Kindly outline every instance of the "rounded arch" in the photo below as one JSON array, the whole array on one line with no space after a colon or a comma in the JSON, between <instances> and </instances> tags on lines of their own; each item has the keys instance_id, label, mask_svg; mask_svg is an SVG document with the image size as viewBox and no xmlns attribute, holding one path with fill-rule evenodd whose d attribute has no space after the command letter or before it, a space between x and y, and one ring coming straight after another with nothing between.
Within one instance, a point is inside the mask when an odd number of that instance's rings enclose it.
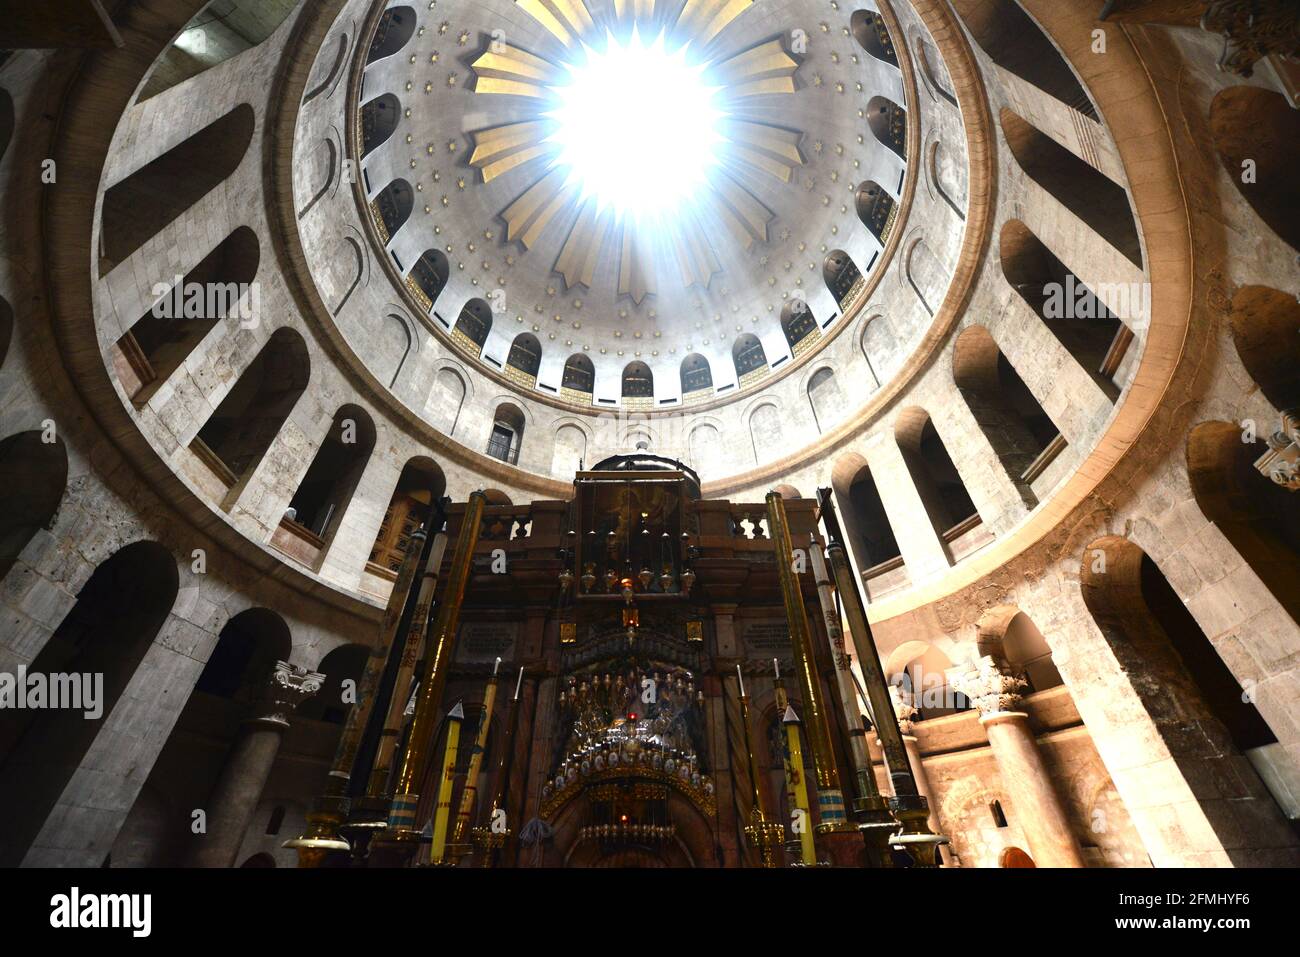
<instances>
[{"instance_id":1,"label":"rounded arch","mask_svg":"<svg viewBox=\"0 0 1300 957\"><path fill-rule=\"evenodd\" d=\"M756 335L745 333L736 338L732 347L732 356L734 368L742 388L747 384L745 377L755 373L760 373L768 368L768 361L761 342Z\"/></svg>"},{"instance_id":2,"label":"rounded arch","mask_svg":"<svg viewBox=\"0 0 1300 957\"><path fill-rule=\"evenodd\" d=\"M937 137L930 142L926 160L926 169L931 186L937 195L951 208L962 222L966 219L965 205L967 188L964 182L951 186L945 184L943 176L945 169L954 169L949 164L941 163L941 151L946 157L947 151ZM955 170L960 171L959 165Z\"/></svg>"},{"instance_id":3,"label":"rounded arch","mask_svg":"<svg viewBox=\"0 0 1300 957\"><path fill-rule=\"evenodd\" d=\"M300 718L341 725L345 722L348 712L357 699L357 689L370 654L369 646L355 643L346 643L333 648L312 670L324 674L325 678L321 690L298 706L296 713Z\"/></svg>"},{"instance_id":4,"label":"rounded arch","mask_svg":"<svg viewBox=\"0 0 1300 957\"><path fill-rule=\"evenodd\" d=\"M895 439L912 482L921 500L936 535L953 558L949 547L974 519L978 523L979 515L966 486L928 412L921 407L911 406L901 410L895 421L894 430Z\"/></svg>"},{"instance_id":5,"label":"rounded arch","mask_svg":"<svg viewBox=\"0 0 1300 957\"><path fill-rule=\"evenodd\" d=\"M583 353L575 353L566 360L562 376L562 389L577 393L589 400L594 391L595 374L594 365L591 359Z\"/></svg>"},{"instance_id":6,"label":"rounded arch","mask_svg":"<svg viewBox=\"0 0 1300 957\"><path fill-rule=\"evenodd\" d=\"M906 161L907 122L907 113L905 109L887 97L878 95L871 98L867 107L868 125L874 137L898 156L902 160Z\"/></svg>"},{"instance_id":7,"label":"rounded arch","mask_svg":"<svg viewBox=\"0 0 1300 957\"><path fill-rule=\"evenodd\" d=\"M1230 179L1246 201L1269 227L1294 249L1300 250L1300 189L1295 182L1295 171L1300 165L1300 112L1292 108L1281 94L1260 87L1243 85L1228 88L1217 94L1210 106L1210 129L1215 148Z\"/></svg>"},{"instance_id":8,"label":"rounded arch","mask_svg":"<svg viewBox=\"0 0 1300 957\"><path fill-rule=\"evenodd\" d=\"M375 445L376 429L372 418L362 407L347 403L337 410L327 433L317 449L310 466L298 485L285 514L285 521L298 529L307 529L318 541L311 541L319 551L307 564L318 562L341 525L342 517L350 504ZM305 556L295 551L290 557L301 558Z\"/></svg>"},{"instance_id":9,"label":"rounded arch","mask_svg":"<svg viewBox=\"0 0 1300 957\"><path fill-rule=\"evenodd\" d=\"M714 423L702 422L693 426L688 436L688 452L692 466L700 473L710 471L719 464L721 437L721 432Z\"/></svg>"},{"instance_id":10,"label":"rounded arch","mask_svg":"<svg viewBox=\"0 0 1300 957\"><path fill-rule=\"evenodd\" d=\"M389 183L375 198L373 202L378 214L376 225L382 229L384 244L388 245L409 219L413 211L415 202L414 193L410 183L405 178L398 178Z\"/></svg>"},{"instance_id":11,"label":"rounded arch","mask_svg":"<svg viewBox=\"0 0 1300 957\"><path fill-rule=\"evenodd\" d=\"M75 602L28 668L29 674L58 675L95 675L100 683L95 702L84 700L81 708L7 709L0 725L0 806L6 825L0 839L0 866L17 866L88 754L169 617L180 589L177 562L162 544L145 540L123 546L99 565L79 591Z\"/></svg>"},{"instance_id":12,"label":"rounded arch","mask_svg":"<svg viewBox=\"0 0 1300 957\"><path fill-rule=\"evenodd\" d=\"M800 491L792 485L788 484L779 484L773 488L773 491L782 496L785 501L798 500L804 497Z\"/></svg>"},{"instance_id":13,"label":"rounded arch","mask_svg":"<svg viewBox=\"0 0 1300 957\"><path fill-rule=\"evenodd\" d=\"M882 246L886 243L890 230L893 225L897 205L892 196L874 180L867 180L861 184L856 194L855 201L856 212L860 220Z\"/></svg>"},{"instance_id":14,"label":"rounded arch","mask_svg":"<svg viewBox=\"0 0 1300 957\"><path fill-rule=\"evenodd\" d=\"M514 506L511 497L505 492L495 488L489 488L484 491L487 506Z\"/></svg>"},{"instance_id":15,"label":"rounded arch","mask_svg":"<svg viewBox=\"0 0 1300 957\"><path fill-rule=\"evenodd\" d=\"M860 9L852 13L850 20L850 32L861 48L875 58L896 67L899 65L892 38L882 16L875 11Z\"/></svg>"},{"instance_id":16,"label":"rounded arch","mask_svg":"<svg viewBox=\"0 0 1300 957\"><path fill-rule=\"evenodd\" d=\"M0 487L7 489L5 506L0 515L0 582L4 579L19 560L23 550L42 528L47 528L56 516L66 490L68 471L67 450L61 438L46 441L47 436L39 431L29 431L9 436L0 442Z\"/></svg>"},{"instance_id":17,"label":"rounded arch","mask_svg":"<svg viewBox=\"0 0 1300 957\"><path fill-rule=\"evenodd\" d=\"M920 71L923 81L932 94L945 100L953 106L960 108L957 99L945 83L941 81L939 72L935 67L936 62L942 64L930 43L918 33L913 36L913 48L915 52L915 59L920 67Z\"/></svg>"},{"instance_id":18,"label":"rounded arch","mask_svg":"<svg viewBox=\"0 0 1300 957\"><path fill-rule=\"evenodd\" d=\"M415 456L406 463L400 474L368 559L370 570L390 580L394 580L408 549L411 535L427 521L432 503L444 496L446 488L445 474L435 461L425 456Z\"/></svg>"},{"instance_id":19,"label":"rounded arch","mask_svg":"<svg viewBox=\"0 0 1300 957\"><path fill-rule=\"evenodd\" d=\"M1254 465L1269 446L1261 439L1248 443L1243 440L1242 425L1228 422L1203 422L1190 430L1186 452L1188 475L1193 495L1204 516L1214 523L1296 623L1300 621L1300 506L1294 493L1268 480Z\"/></svg>"},{"instance_id":20,"label":"rounded arch","mask_svg":"<svg viewBox=\"0 0 1300 957\"><path fill-rule=\"evenodd\" d=\"M290 659L292 651L292 633L280 614L264 607L251 607L241 611L230 618L220 632L218 639L193 689L201 693L231 700L252 701L262 690L262 685L270 676L276 663Z\"/></svg>"},{"instance_id":21,"label":"rounded arch","mask_svg":"<svg viewBox=\"0 0 1300 957\"><path fill-rule=\"evenodd\" d=\"M367 66L400 52L409 42L414 34L417 23L417 17L413 8L404 5L390 8L383 13L369 47L366 62Z\"/></svg>"},{"instance_id":22,"label":"rounded arch","mask_svg":"<svg viewBox=\"0 0 1300 957\"><path fill-rule=\"evenodd\" d=\"M402 111L401 103L394 94L386 93L364 104L361 109L362 151L361 155L363 159L391 138L400 122Z\"/></svg>"},{"instance_id":23,"label":"rounded arch","mask_svg":"<svg viewBox=\"0 0 1300 957\"><path fill-rule=\"evenodd\" d=\"M947 283L947 271L923 236L918 235L910 243L904 256L904 272L908 283L916 294L927 314L934 316L942 300Z\"/></svg>"},{"instance_id":24,"label":"rounded arch","mask_svg":"<svg viewBox=\"0 0 1300 957\"><path fill-rule=\"evenodd\" d=\"M831 250L824 259L823 268L823 280L842 311L846 311L865 282L861 271L850 255L842 249Z\"/></svg>"},{"instance_id":25,"label":"rounded arch","mask_svg":"<svg viewBox=\"0 0 1300 957\"><path fill-rule=\"evenodd\" d=\"M777 457L782 453L785 441L785 431L780 411L774 402L761 402L750 411L747 416L755 463L759 464Z\"/></svg>"},{"instance_id":26,"label":"rounded arch","mask_svg":"<svg viewBox=\"0 0 1300 957\"><path fill-rule=\"evenodd\" d=\"M486 452L490 456L511 465L517 464L526 423L526 417L522 409L512 401L500 402L495 409Z\"/></svg>"},{"instance_id":27,"label":"rounded arch","mask_svg":"<svg viewBox=\"0 0 1300 957\"><path fill-rule=\"evenodd\" d=\"M691 353L684 358L680 366L680 380L681 390L684 396L694 393L711 393L714 385L709 360L700 353Z\"/></svg>"},{"instance_id":28,"label":"rounded arch","mask_svg":"<svg viewBox=\"0 0 1300 957\"><path fill-rule=\"evenodd\" d=\"M531 333L525 332L515 336L507 356L507 374L516 379L522 378L522 383L530 387L535 385L542 358L542 346L537 337ZM511 376L511 370L518 374Z\"/></svg>"},{"instance_id":29,"label":"rounded arch","mask_svg":"<svg viewBox=\"0 0 1300 957\"><path fill-rule=\"evenodd\" d=\"M465 303L453 328L453 340L472 355L479 356L486 343L493 324L493 315L491 306L485 299L474 298Z\"/></svg>"},{"instance_id":30,"label":"rounded arch","mask_svg":"<svg viewBox=\"0 0 1300 957\"><path fill-rule=\"evenodd\" d=\"M581 426L573 422L565 422L556 428L551 472L552 476L559 479L568 480L573 478L578 470L584 466L588 441L588 435Z\"/></svg>"},{"instance_id":31,"label":"rounded arch","mask_svg":"<svg viewBox=\"0 0 1300 957\"><path fill-rule=\"evenodd\" d=\"M977 647L980 654L1002 659L1010 664L1014 672L1024 674L1032 691L1042 691L1064 684L1053 660L1051 649L1042 633L1028 615L1014 605L1002 605L987 610L977 622Z\"/></svg>"},{"instance_id":32,"label":"rounded arch","mask_svg":"<svg viewBox=\"0 0 1300 957\"><path fill-rule=\"evenodd\" d=\"M452 436L455 432L467 393L466 380L460 369L448 363L437 371L427 405L434 426L445 435Z\"/></svg>"},{"instance_id":33,"label":"rounded arch","mask_svg":"<svg viewBox=\"0 0 1300 957\"><path fill-rule=\"evenodd\" d=\"M931 641L907 642L906 653L902 649L890 658L892 665L887 679L906 694L911 704L919 710L917 720L925 720L971 710L969 699L951 685L948 673L954 666L954 662L945 651Z\"/></svg>"},{"instance_id":34,"label":"rounded arch","mask_svg":"<svg viewBox=\"0 0 1300 957\"><path fill-rule=\"evenodd\" d=\"M626 365L622 374L622 387L621 394L624 399L652 399L654 395L654 385L653 374L649 366L641 361L633 361Z\"/></svg>"},{"instance_id":35,"label":"rounded arch","mask_svg":"<svg viewBox=\"0 0 1300 957\"><path fill-rule=\"evenodd\" d=\"M799 356L810 346L821 338L821 330L811 309L803 299L795 298L785 304L780 315L780 326L793 355Z\"/></svg>"},{"instance_id":36,"label":"rounded arch","mask_svg":"<svg viewBox=\"0 0 1300 957\"><path fill-rule=\"evenodd\" d=\"M99 273L101 277L134 254L231 175L243 161L255 131L257 115L247 103L237 105L221 117L110 187L104 194L101 212L101 260Z\"/></svg>"},{"instance_id":37,"label":"rounded arch","mask_svg":"<svg viewBox=\"0 0 1300 957\"><path fill-rule=\"evenodd\" d=\"M1295 296L1265 286L1245 286L1237 291L1232 300L1229 325L1235 348L1242 363L1266 399L1280 412L1300 408L1300 304Z\"/></svg>"},{"instance_id":38,"label":"rounded arch","mask_svg":"<svg viewBox=\"0 0 1300 957\"><path fill-rule=\"evenodd\" d=\"M820 433L824 433L843 418L847 410L847 401L832 367L827 365L816 370L808 379L806 392L816 426Z\"/></svg>"},{"instance_id":39,"label":"rounded arch","mask_svg":"<svg viewBox=\"0 0 1300 957\"><path fill-rule=\"evenodd\" d=\"M409 277L414 283L422 296L421 303L427 313L434 308L449 279L450 267L447 257L441 250L431 249L425 251L413 266Z\"/></svg>"}]
</instances>

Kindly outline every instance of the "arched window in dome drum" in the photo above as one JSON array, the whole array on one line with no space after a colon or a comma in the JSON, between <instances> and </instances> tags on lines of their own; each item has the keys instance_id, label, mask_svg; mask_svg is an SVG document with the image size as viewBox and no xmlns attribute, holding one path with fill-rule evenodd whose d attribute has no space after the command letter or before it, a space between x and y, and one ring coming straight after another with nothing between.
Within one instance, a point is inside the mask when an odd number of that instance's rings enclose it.
<instances>
[{"instance_id":1,"label":"arched window in dome drum","mask_svg":"<svg viewBox=\"0 0 1300 957\"><path fill-rule=\"evenodd\" d=\"M896 67L899 65L893 42L882 16L874 11L858 10L853 13L850 20L850 31L860 46L873 57Z\"/></svg>"},{"instance_id":2,"label":"arched window in dome drum","mask_svg":"<svg viewBox=\"0 0 1300 957\"><path fill-rule=\"evenodd\" d=\"M696 353L692 353L683 360L680 367L680 380L683 397L698 394L699 399L712 394L713 382L710 365L706 357Z\"/></svg>"},{"instance_id":3,"label":"arched window in dome drum","mask_svg":"<svg viewBox=\"0 0 1300 957\"><path fill-rule=\"evenodd\" d=\"M410 6L398 6L386 10L381 18L370 46L366 62L367 66L400 51L411 40L416 28L416 13Z\"/></svg>"},{"instance_id":4,"label":"arched window in dome drum","mask_svg":"<svg viewBox=\"0 0 1300 957\"><path fill-rule=\"evenodd\" d=\"M808 397L818 431L823 433L843 417L847 403L833 371L830 367L822 367L809 380L807 388Z\"/></svg>"},{"instance_id":5,"label":"arched window in dome drum","mask_svg":"<svg viewBox=\"0 0 1300 957\"><path fill-rule=\"evenodd\" d=\"M398 570L405 556L411 535L426 521L432 502L444 494L446 483L442 470L431 459L421 456L410 460L403 469L390 501L368 560L368 571L388 581L394 581Z\"/></svg>"},{"instance_id":6,"label":"arched window in dome drum","mask_svg":"<svg viewBox=\"0 0 1300 957\"><path fill-rule=\"evenodd\" d=\"M883 247L895 220L897 206L892 196L873 180L868 180L861 185L856 196L856 209L858 217Z\"/></svg>"},{"instance_id":7,"label":"arched window in dome drum","mask_svg":"<svg viewBox=\"0 0 1300 957\"><path fill-rule=\"evenodd\" d=\"M427 250L417 261L407 279L407 284L427 313L431 311L447 282L450 270L447 258L440 250Z\"/></svg>"},{"instance_id":8,"label":"arched window in dome drum","mask_svg":"<svg viewBox=\"0 0 1300 957\"><path fill-rule=\"evenodd\" d=\"M868 124L874 136L901 158L906 159L907 115L903 108L886 97L876 96L871 99L868 105Z\"/></svg>"},{"instance_id":9,"label":"arched window in dome drum","mask_svg":"<svg viewBox=\"0 0 1300 957\"><path fill-rule=\"evenodd\" d=\"M766 374L769 370L768 362L761 341L753 334L743 334L735 340L732 350L733 362L741 389Z\"/></svg>"},{"instance_id":10,"label":"arched window in dome drum","mask_svg":"<svg viewBox=\"0 0 1300 957\"><path fill-rule=\"evenodd\" d=\"M376 431L371 417L360 407L350 404L340 407L306 474L302 478L277 531L273 535L272 544L290 556L312 567L318 564L339 526L375 445Z\"/></svg>"},{"instance_id":11,"label":"arched window in dome drum","mask_svg":"<svg viewBox=\"0 0 1300 957\"><path fill-rule=\"evenodd\" d=\"M780 322L785 337L795 357L803 355L821 338L821 331L815 317L806 302L801 299L794 299L783 307Z\"/></svg>"},{"instance_id":12,"label":"arched window in dome drum","mask_svg":"<svg viewBox=\"0 0 1300 957\"><path fill-rule=\"evenodd\" d=\"M1011 364L1002 353L989 331L984 326L970 326L958 336L953 349L953 374L955 383L1000 461L1027 504L1034 507L1040 499L1031 486L1066 445L1065 439Z\"/></svg>"},{"instance_id":13,"label":"arched window in dome drum","mask_svg":"<svg viewBox=\"0 0 1300 957\"><path fill-rule=\"evenodd\" d=\"M517 464L522 442L525 420L522 410L511 403L501 403L495 412L486 453L492 457L512 465Z\"/></svg>"},{"instance_id":14,"label":"arched window in dome drum","mask_svg":"<svg viewBox=\"0 0 1300 957\"><path fill-rule=\"evenodd\" d=\"M484 299L471 299L463 308L453 330L453 342L471 356L479 356L488 338L493 322L491 307Z\"/></svg>"},{"instance_id":15,"label":"arched window in dome drum","mask_svg":"<svg viewBox=\"0 0 1300 957\"><path fill-rule=\"evenodd\" d=\"M908 407L901 412L894 428L895 438L911 479L934 529L950 558L956 560L953 543L980 522L977 510L968 493L965 484L927 412L919 407Z\"/></svg>"},{"instance_id":16,"label":"arched window in dome drum","mask_svg":"<svg viewBox=\"0 0 1300 957\"><path fill-rule=\"evenodd\" d=\"M654 391L653 375L648 365L639 361L635 361L628 364L623 371L622 380L622 395L625 404L634 407L648 407L653 403Z\"/></svg>"},{"instance_id":17,"label":"arched window in dome drum","mask_svg":"<svg viewBox=\"0 0 1300 957\"><path fill-rule=\"evenodd\" d=\"M387 245L409 218L414 208L414 193L409 183L403 179L397 179L384 188L381 192L370 204L375 224L381 235L383 243Z\"/></svg>"},{"instance_id":18,"label":"arched window in dome drum","mask_svg":"<svg viewBox=\"0 0 1300 957\"><path fill-rule=\"evenodd\" d=\"M205 469L201 485L212 493L212 497L225 504L231 491L251 475L276 437L308 383L310 374L310 362L305 342L299 333L286 327L275 331L189 445Z\"/></svg>"},{"instance_id":19,"label":"arched window in dome drum","mask_svg":"<svg viewBox=\"0 0 1300 957\"><path fill-rule=\"evenodd\" d=\"M515 338L509 351L506 364L506 373L509 378L528 388L535 388L537 375L541 361L541 345L537 337L529 333L522 333Z\"/></svg>"},{"instance_id":20,"label":"arched window in dome drum","mask_svg":"<svg viewBox=\"0 0 1300 957\"><path fill-rule=\"evenodd\" d=\"M401 118L401 104L393 94L385 94L364 104L361 110L362 144L362 156L364 157L387 141L393 134Z\"/></svg>"},{"instance_id":21,"label":"arched window in dome drum","mask_svg":"<svg viewBox=\"0 0 1300 957\"><path fill-rule=\"evenodd\" d=\"M563 395L567 392L574 395L565 397L581 402L589 402L594 390L594 381L595 377L594 366L590 358L580 353L569 356L564 367L561 386Z\"/></svg>"},{"instance_id":22,"label":"arched window in dome drum","mask_svg":"<svg viewBox=\"0 0 1300 957\"><path fill-rule=\"evenodd\" d=\"M828 289L834 297L842 312L847 312L856 302L865 286L865 280L860 270L848 253L837 249L828 254L824 261L823 277Z\"/></svg>"},{"instance_id":23,"label":"arched window in dome drum","mask_svg":"<svg viewBox=\"0 0 1300 957\"><path fill-rule=\"evenodd\" d=\"M870 573L886 566L902 563L901 551L870 468L864 464L853 477L848 486L849 513L848 532L852 539L864 579L871 577Z\"/></svg>"}]
</instances>

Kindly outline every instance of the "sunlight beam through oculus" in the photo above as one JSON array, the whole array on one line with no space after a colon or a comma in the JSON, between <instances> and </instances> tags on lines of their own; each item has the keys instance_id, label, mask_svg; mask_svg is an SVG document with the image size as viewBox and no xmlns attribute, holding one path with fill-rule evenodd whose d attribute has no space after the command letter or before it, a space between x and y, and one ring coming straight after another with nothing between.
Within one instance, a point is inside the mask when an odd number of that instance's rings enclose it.
<instances>
[{"instance_id":1,"label":"sunlight beam through oculus","mask_svg":"<svg viewBox=\"0 0 1300 957\"><path fill-rule=\"evenodd\" d=\"M668 52L663 34L647 46L635 30L625 46L609 34L601 50L584 44L582 61L566 64L567 82L552 87L558 106L546 114L556 126L548 140L557 146L557 164L569 171L568 181L580 186L584 200L593 196L602 208L639 221L667 221L689 204L708 180L710 169L720 162L719 151L724 138L718 127L725 114L715 101L719 88L709 86L703 74L707 66L687 63L685 46Z\"/></svg>"}]
</instances>

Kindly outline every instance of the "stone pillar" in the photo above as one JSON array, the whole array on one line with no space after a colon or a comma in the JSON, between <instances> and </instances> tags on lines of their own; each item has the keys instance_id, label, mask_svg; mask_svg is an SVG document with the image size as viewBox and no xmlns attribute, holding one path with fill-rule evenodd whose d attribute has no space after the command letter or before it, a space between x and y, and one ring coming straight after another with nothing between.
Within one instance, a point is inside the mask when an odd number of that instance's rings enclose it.
<instances>
[{"instance_id":1,"label":"stone pillar","mask_svg":"<svg viewBox=\"0 0 1300 957\"><path fill-rule=\"evenodd\" d=\"M952 687L969 697L978 710L1002 778L1004 800L1009 804L1024 835L1036 864L1042 867L1086 867L1081 849L1072 829L1063 803L1046 769L1026 713L1017 709L1026 685L1024 680L1009 673L1005 661L985 654L972 670L954 669L948 672Z\"/></svg>"},{"instance_id":2,"label":"stone pillar","mask_svg":"<svg viewBox=\"0 0 1300 957\"><path fill-rule=\"evenodd\" d=\"M279 660L273 669L270 682L257 708L257 716L246 721L220 775L207 804L207 834L195 836L196 845L190 856L190 865L200 867L234 867L244 837L271 772L292 712L303 702L321 690L325 676Z\"/></svg>"},{"instance_id":3,"label":"stone pillar","mask_svg":"<svg viewBox=\"0 0 1300 957\"><path fill-rule=\"evenodd\" d=\"M919 710L912 705L910 697L895 685L890 685L890 691L908 759L919 794L926 799L930 810L928 824L932 833L942 834L938 819L935 796L923 764L918 739L914 734L913 722ZM942 866L952 867L957 864L949 844L940 844L939 851Z\"/></svg>"}]
</instances>

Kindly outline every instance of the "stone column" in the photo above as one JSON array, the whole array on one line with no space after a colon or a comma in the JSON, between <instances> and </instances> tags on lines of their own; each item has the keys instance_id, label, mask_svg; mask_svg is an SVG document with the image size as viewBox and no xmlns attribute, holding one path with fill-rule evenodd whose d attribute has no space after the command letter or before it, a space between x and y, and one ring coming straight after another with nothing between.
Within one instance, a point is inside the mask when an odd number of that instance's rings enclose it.
<instances>
[{"instance_id":1,"label":"stone column","mask_svg":"<svg viewBox=\"0 0 1300 957\"><path fill-rule=\"evenodd\" d=\"M890 685L890 691L908 759L919 794L926 799L930 810L928 822L931 831L936 834L942 834L939 824L935 797L923 764L918 740L914 733L913 721L919 712L911 703L911 696L894 685ZM939 850L942 866L953 867L956 863L950 844L940 844Z\"/></svg>"},{"instance_id":2,"label":"stone column","mask_svg":"<svg viewBox=\"0 0 1300 957\"><path fill-rule=\"evenodd\" d=\"M1026 714L1018 709L1026 681L1009 673L1006 661L985 654L972 670L954 669L948 672L952 687L969 697L978 710L1002 778L1004 800L1009 804L1037 865L1043 867L1086 867L1081 849L1072 829L1063 803L1045 766Z\"/></svg>"},{"instance_id":3,"label":"stone column","mask_svg":"<svg viewBox=\"0 0 1300 957\"><path fill-rule=\"evenodd\" d=\"M278 660L256 712L258 716L245 721L207 804L207 833L195 837L196 845L190 856L190 867L234 867L244 837L271 772L292 712L303 702L321 690L325 676Z\"/></svg>"}]
</instances>

